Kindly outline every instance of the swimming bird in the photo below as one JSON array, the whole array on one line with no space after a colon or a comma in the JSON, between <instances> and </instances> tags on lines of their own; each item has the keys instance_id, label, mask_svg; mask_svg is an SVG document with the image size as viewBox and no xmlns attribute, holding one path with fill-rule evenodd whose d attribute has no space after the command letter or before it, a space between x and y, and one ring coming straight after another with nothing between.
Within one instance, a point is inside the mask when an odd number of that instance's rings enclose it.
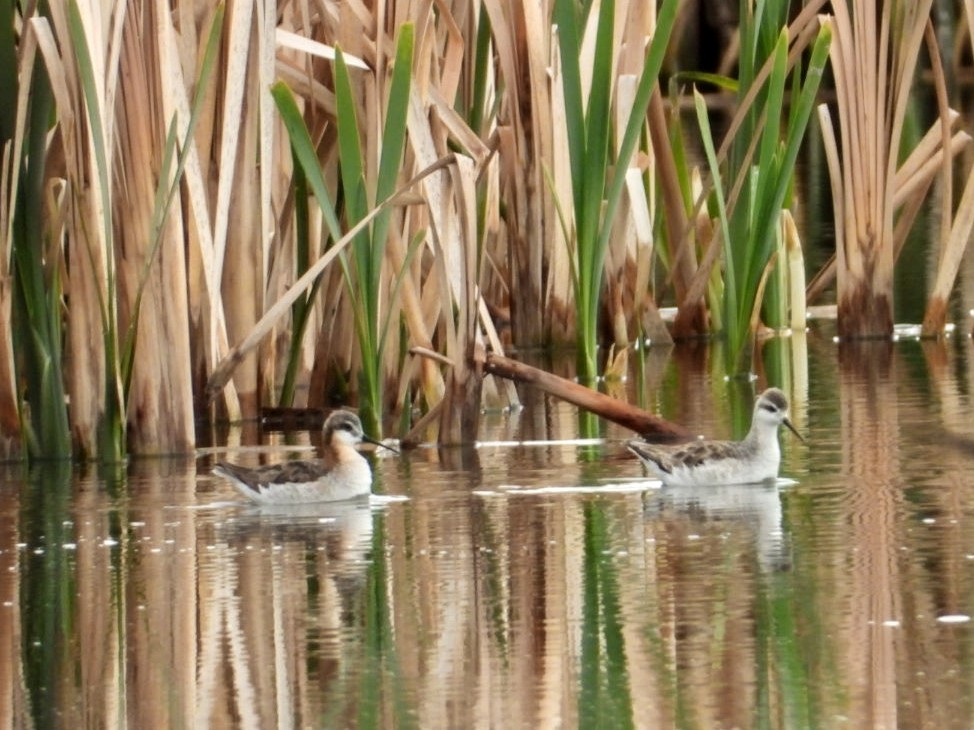
<instances>
[{"instance_id":1,"label":"swimming bird","mask_svg":"<svg viewBox=\"0 0 974 730\"><path fill-rule=\"evenodd\" d=\"M390 447L366 436L358 416L346 410L338 410L331 413L324 423L322 459L318 461L289 461L252 468L225 462L216 463L213 474L226 478L245 496L258 504L296 504L347 500L371 493L372 474L368 462L354 447L363 440L396 451Z\"/></svg>"},{"instance_id":2,"label":"swimming bird","mask_svg":"<svg viewBox=\"0 0 974 730\"><path fill-rule=\"evenodd\" d=\"M702 440L674 447L650 444L640 439L631 440L626 445L665 485L682 486L720 485L754 483L777 478L780 462L780 449L778 439L778 427L783 424L788 427L804 444L804 440L789 420L787 396L779 389L770 387L758 397L755 403L750 431L742 442Z\"/></svg>"}]
</instances>

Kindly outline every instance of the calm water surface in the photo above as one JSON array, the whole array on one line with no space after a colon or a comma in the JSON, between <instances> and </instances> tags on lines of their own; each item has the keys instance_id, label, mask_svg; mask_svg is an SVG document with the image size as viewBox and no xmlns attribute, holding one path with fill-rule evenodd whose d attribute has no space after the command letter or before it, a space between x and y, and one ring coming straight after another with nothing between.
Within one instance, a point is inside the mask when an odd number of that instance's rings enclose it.
<instances>
[{"instance_id":1,"label":"calm water surface","mask_svg":"<svg viewBox=\"0 0 974 730\"><path fill-rule=\"evenodd\" d=\"M488 414L479 449L424 449L373 461L382 502L274 512L250 509L209 472L211 452L194 461L139 461L117 475L84 474L56 465L3 475L0 503L0 727L182 728L357 727L478 728L604 727L679 728L970 728L974 718L974 437L971 342L964 337L943 345L907 341L840 352L827 336L811 336L801 366L768 368L768 379L794 394L793 418L808 440L807 447L784 433L783 485L663 491L622 448L628 433L608 425L599 445L508 443L575 438L578 414L568 407L537 400L518 414ZM674 352L627 383L632 398L704 434L738 436L750 418L750 390L715 379L706 355ZM230 458L255 463L269 454L243 450ZM278 441L269 458L291 456Z\"/></svg>"}]
</instances>

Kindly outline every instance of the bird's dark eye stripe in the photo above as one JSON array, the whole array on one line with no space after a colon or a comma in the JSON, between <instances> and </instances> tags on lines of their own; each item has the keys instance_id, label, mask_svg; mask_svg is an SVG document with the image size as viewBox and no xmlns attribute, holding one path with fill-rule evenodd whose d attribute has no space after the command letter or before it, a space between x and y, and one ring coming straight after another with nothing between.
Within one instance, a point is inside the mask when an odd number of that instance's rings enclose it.
<instances>
[{"instance_id":1,"label":"bird's dark eye stripe","mask_svg":"<svg viewBox=\"0 0 974 730\"><path fill-rule=\"evenodd\" d=\"M778 408L772 404L764 403L766 404L762 404L761 408L768 411L773 413L777 412Z\"/></svg>"}]
</instances>

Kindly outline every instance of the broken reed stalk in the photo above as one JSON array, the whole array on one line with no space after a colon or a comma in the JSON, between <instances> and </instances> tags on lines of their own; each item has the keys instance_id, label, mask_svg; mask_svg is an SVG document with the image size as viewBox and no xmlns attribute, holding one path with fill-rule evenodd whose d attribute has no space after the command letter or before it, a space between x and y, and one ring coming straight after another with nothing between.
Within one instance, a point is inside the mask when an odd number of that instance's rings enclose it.
<instances>
[{"instance_id":1,"label":"broken reed stalk","mask_svg":"<svg viewBox=\"0 0 974 730\"><path fill-rule=\"evenodd\" d=\"M549 394L571 403L587 411L625 427L652 441L663 442L676 442L690 439L693 435L683 427L617 399L587 387L545 371L493 353L486 353L483 365L484 373L506 378L538 388Z\"/></svg>"}]
</instances>

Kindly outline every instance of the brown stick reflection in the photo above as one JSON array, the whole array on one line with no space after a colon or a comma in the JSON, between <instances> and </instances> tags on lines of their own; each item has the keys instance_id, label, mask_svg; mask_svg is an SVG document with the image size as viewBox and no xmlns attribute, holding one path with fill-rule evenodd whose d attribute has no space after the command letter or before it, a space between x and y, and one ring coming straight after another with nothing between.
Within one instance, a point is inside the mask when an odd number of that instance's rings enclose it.
<instances>
[{"instance_id":1,"label":"brown stick reflection","mask_svg":"<svg viewBox=\"0 0 974 730\"><path fill-rule=\"evenodd\" d=\"M892 343L887 340L842 343L839 349L842 468L847 477L850 491L844 505L849 551L848 611L836 606L837 615L846 616L845 642L852 714L869 727L892 728L897 726L896 638L898 634L888 622L902 620L897 557L897 527L902 509L901 485L895 483L900 472L898 456L899 425L894 379L890 377L892 365Z\"/></svg>"}]
</instances>

